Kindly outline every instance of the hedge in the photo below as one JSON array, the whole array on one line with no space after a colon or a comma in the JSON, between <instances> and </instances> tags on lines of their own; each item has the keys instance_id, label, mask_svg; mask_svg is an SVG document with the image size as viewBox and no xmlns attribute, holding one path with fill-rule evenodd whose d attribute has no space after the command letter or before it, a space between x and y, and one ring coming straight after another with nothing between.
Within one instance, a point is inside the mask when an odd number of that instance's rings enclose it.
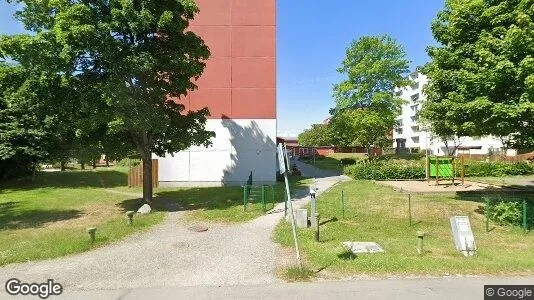
<instances>
[{"instance_id":1,"label":"hedge","mask_svg":"<svg viewBox=\"0 0 534 300\"><path fill-rule=\"evenodd\" d=\"M470 161L465 170L465 175L469 177L500 177L504 176L525 175L534 175L534 164L527 162L480 162Z\"/></svg>"},{"instance_id":2,"label":"hedge","mask_svg":"<svg viewBox=\"0 0 534 300\"><path fill-rule=\"evenodd\" d=\"M371 162L359 162L356 164L347 166L343 169L345 174L355 179L380 180L403 179L426 179L425 162L421 160L417 161L413 160L378 160ZM534 175L534 164L527 162L473 162L468 163L465 172L465 177L497 177L519 175ZM457 176L460 177L460 171L457 167Z\"/></svg>"},{"instance_id":3,"label":"hedge","mask_svg":"<svg viewBox=\"0 0 534 300\"><path fill-rule=\"evenodd\" d=\"M344 173L349 176L355 179L378 180L403 179L425 179L426 174L424 162L420 161L408 161L404 162L390 161L380 161L376 162L361 162L357 164L344 167Z\"/></svg>"}]
</instances>

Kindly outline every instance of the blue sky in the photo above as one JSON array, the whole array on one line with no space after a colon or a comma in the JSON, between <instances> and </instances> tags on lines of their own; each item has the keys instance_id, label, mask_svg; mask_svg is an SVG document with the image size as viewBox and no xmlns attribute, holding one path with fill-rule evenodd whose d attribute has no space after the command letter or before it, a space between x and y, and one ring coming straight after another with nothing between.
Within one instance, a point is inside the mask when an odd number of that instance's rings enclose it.
<instances>
[{"instance_id":1,"label":"blue sky","mask_svg":"<svg viewBox=\"0 0 534 300\"><path fill-rule=\"evenodd\" d=\"M328 110L333 106L332 85L342 79L336 71L344 56L346 48L351 41L365 35L389 34L403 45L413 68L428 61L428 57L425 51L426 46L435 44L430 29L430 23L444 4L444 0L277 0L277 92L278 134L282 136L295 136L310 125L321 122L328 117ZM22 26L12 18L15 7L0 0L0 33L11 34L23 31Z\"/></svg>"}]
</instances>

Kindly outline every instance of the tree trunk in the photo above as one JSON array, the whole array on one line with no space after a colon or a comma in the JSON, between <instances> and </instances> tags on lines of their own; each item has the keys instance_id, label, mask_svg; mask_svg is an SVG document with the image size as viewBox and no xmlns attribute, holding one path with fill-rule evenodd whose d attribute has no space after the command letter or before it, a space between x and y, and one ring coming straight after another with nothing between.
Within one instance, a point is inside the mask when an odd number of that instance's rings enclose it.
<instances>
[{"instance_id":1,"label":"tree trunk","mask_svg":"<svg viewBox=\"0 0 534 300\"><path fill-rule=\"evenodd\" d=\"M105 161L106 167L109 167L109 160L107 156L105 156Z\"/></svg>"},{"instance_id":2,"label":"tree trunk","mask_svg":"<svg viewBox=\"0 0 534 300\"><path fill-rule=\"evenodd\" d=\"M66 170L66 163L63 161L61 161L60 164L60 169L62 172Z\"/></svg>"},{"instance_id":3,"label":"tree trunk","mask_svg":"<svg viewBox=\"0 0 534 300\"><path fill-rule=\"evenodd\" d=\"M81 165L81 169L84 170L85 170L85 163L81 162L80 165Z\"/></svg>"},{"instance_id":4,"label":"tree trunk","mask_svg":"<svg viewBox=\"0 0 534 300\"><path fill-rule=\"evenodd\" d=\"M96 159L93 159L92 161L92 165L93 169L96 169Z\"/></svg>"},{"instance_id":5,"label":"tree trunk","mask_svg":"<svg viewBox=\"0 0 534 300\"><path fill-rule=\"evenodd\" d=\"M148 153L144 153L142 156L143 168L143 200L147 203L152 203L152 196L153 192L152 181L152 163L151 154L149 151Z\"/></svg>"}]
</instances>

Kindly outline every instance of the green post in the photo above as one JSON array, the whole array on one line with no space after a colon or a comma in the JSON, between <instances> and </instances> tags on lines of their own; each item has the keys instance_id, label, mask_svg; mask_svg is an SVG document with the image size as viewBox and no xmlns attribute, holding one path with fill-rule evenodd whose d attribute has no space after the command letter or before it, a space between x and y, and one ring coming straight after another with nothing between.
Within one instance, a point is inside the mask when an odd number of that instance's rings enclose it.
<instances>
[{"instance_id":1,"label":"green post","mask_svg":"<svg viewBox=\"0 0 534 300\"><path fill-rule=\"evenodd\" d=\"M525 232L528 232L527 214L527 202L525 198L523 201L523 226L525 230Z\"/></svg>"},{"instance_id":2,"label":"green post","mask_svg":"<svg viewBox=\"0 0 534 300\"><path fill-rule=\"evenodd\" d=\"M262 208L265 213L266 210L265 194L265 185L262 185L261 194L262 192Z\"/></svg>"},{"instance_id":3,"label":"green post","mask_svg":"<svg viewBox=\"0 0 534 300\"><path fill-rule=\"evenodd\" d=\"M409 208L408 206L409 210L409 226L412 226L412 220L411 205L411 194L408 194L408 202Z\"/></svg>"},{"instance_id":4,"label":"green post","mask_svg":"<svg viewBox=\"0 0 534 300\"><path fill-rule=\"evenodd\" d=\"M489 221L490 215L489 217L490 211L490 198L486 198L485 201L486 202L485 205L484 213L485 217L485 224L486 232L489 232Z\"/></svg>"},{"instance_id":5,"label":"green post","mask_svg":"<svg viewBox=\"0 0 534 300\"><path fill-rule=\"evenodd\" d=\"M275 191L274 186L271 186L271 198L273 206L273 210L275 207Z\"/></svg>"},{"instance_id":6,"label":"green post","mask_svg":"<svg viewBox=\"0 0 534 300\"><path fill-rule=\"evenodd\" d=\"M344 197L344 192L342 189L341 193L341 197L342 213L342 218L345 219L345 212Z\"/></svg>"},{"instance_id":7,"label":"green post","mask_svg":"<svg viewBox=\"0 0 534 300\"><path fill-rule=\"evenodd\" d=\"M243 199L244 207L244 211L246 211L247 199L247 188L246 184L243 188Z\"/></svg>"}]
</instances>

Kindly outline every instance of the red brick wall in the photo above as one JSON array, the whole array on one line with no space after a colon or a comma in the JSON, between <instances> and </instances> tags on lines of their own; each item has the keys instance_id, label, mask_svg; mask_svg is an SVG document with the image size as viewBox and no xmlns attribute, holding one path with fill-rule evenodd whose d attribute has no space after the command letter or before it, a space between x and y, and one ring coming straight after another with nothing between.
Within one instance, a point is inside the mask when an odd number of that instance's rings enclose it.
<instances>
[{"instance_id":1,"label":"red brick wall","mask_svg":"<svg viewBox=\"0 0 534 300\"><path fill-rule=\"evenodd\" d=\"M225 116L236 119L276 119L276 99L275 40L276 22L275 13L276 9L275 0L196 0L200 12L190 26L191 30L200 35L209 47L211 51L211 57L202 76L196 83L199 89L191 93L181 101L188 109L195 110L205 107L210 109L212 119L219 119Z\"/></svg>"}]
</instances>

